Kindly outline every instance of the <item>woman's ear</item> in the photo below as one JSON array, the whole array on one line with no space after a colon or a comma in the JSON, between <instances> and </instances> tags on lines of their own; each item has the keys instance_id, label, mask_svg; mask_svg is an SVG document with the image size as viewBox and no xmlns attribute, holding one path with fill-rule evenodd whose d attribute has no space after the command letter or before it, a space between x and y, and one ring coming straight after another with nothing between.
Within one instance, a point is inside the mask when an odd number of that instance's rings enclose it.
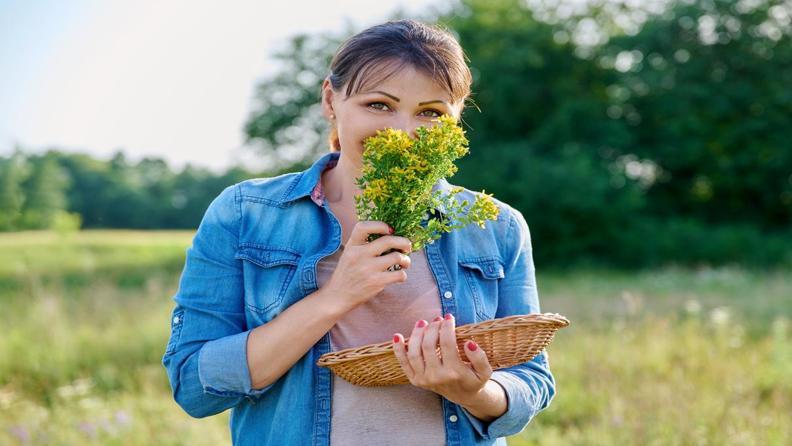
<instances>
[{"instance_id":1,"label":"woman's ear","mask_svg":"<svg viewBox=\"0 0 792 446\"><path fill-rule=\"evenodd\" d=\"M335 112L333 108L333 104L334 92L332 88L332 84L330 82L327 78L323 81L321 93L321 105L323 114L326 118L332 122L335 118Z\"/></svg>"}]
</instances>

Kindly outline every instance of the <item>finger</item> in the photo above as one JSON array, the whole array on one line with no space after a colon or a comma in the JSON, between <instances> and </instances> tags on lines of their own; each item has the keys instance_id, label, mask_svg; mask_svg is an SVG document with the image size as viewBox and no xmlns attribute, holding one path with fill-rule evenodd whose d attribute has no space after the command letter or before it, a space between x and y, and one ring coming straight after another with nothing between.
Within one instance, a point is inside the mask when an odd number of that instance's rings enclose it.
<instances>
[{"instance_id":1,"label":"finger","mask_svg":"<svg viewBox=\"0 0 792 446\"><path fill-rule=\"evenodd\" d=\"M407 357L406 350L406 346L403 335L399 333L395 333L393 340L394 344L393 346L395 355L402 369L409 380L412 381L414 376L414 372Z\"/></svg>"},{"instance_id":2,"label":"finger","mask_svg":"<svg viewBox=\"0 0 792 446\"><path fill-rule=\"evenodd\" d=\"M385 286L398 283L403 283L407 281L407 275L406 271L402 270L395 270L393 271L385 271L378 273L378 278L379 282L385 285Z\"/></svg>"},{"instance_id":3,"label":"finger","mask_svg":"<svg viewBox=\"0 0 792 446\"><path fill-rule=\"evenodd\" d=\"M485 352L473 341L467 341L465 344L465 353L480 381L485 382L489 379L492 374L492 369Z\"/></svg>"},{"instance_id":4,"label":"finger","mask_svg":"<svg viewBox=\"0 0 792 446\"><path fill-rule=\"evenodd\" d=\"M379 221L361 221L356 223L347 242L347 246L364 245L368 243L368 238L370 234L377 234L388 235L392 233L391 228L386 223Z\"/></svg>"},{"instance_id":5,"label":"finger","mask_svg":"<svg viewBox=\"0 0 792 446\"><path fill-rule=\"evenodd\" d=\"M366 246L367 253L372 256L379 256L393 250L399 251L405 254L412 252L412 243L410 239L403 237L390 235L386 235L378 238L370 243Z\"/></svg>"},{"instance_id":6,"label":"finger","mask_svg":"<svg viewBox=\"0 0 792 446\"><path fill-rule=\"evenodd\" d=\"M398 264L401 268L406 269L411 266L411 258L408 256L399 252L394 252L380 257L376 257L373 262L376 266L374 267L379 271L384 271L393 265Z\"/></svg>"},{"instance_id":7,"label":"finger","mask_svg":"<svg viewBox=\"0 0 792 446\"><path fill-rule=\"evenodd\" d=\"M409 339L407 346L407 355L410 365L411 365L416 376L422 376L425 371L425 367L421 345L425 329L428 324L426 320L419 320L414 327Z\"/></svg>"},{"instance_id":8,"label":"finger","mask_svg":"<svg viewBox=\"0 0 792 446\"><path fill-rule=\"evenodd\" d=\"M455 326L455 318L450 313L446 315L440 329L440 345L443 365L458 368L463 366L457 345Z\"/></svg>"},{"instance_id":9,"label":"finger","mask_svg":"<svg viewBox=\"0 0 792 446\"><path fill-rule=\"evenodd\" d=\"M426 365L425 374L429 369L438 370L442 365L437 352L439 337L439 330L443 319L438 316L427 327L421 344L424 361Z\"/></svg>"}]
</instances>

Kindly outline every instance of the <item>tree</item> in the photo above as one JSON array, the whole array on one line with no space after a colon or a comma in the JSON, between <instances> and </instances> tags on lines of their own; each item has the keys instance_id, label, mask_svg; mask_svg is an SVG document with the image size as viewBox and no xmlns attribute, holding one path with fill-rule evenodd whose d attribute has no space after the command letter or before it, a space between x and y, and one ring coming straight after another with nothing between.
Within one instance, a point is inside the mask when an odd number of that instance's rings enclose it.
<instances>
[{"instance_id":1,"label":"tree","mask_svg":"<svg viewBox=\"0 0 792 446\"><path fill-rule=\"evenodd\" d=\"M301 34L292 38L285 47L273 56L281 65L280 71L274 76L259 83L256 88L254 107L245 125L246 143L256 143L260 154L268 160L273 169L315 158L317 154L327 151L326 137L329 131L326 121L321 114L321 84L325 77L335 48L339 46L347 32L339 36L330 34L314 35Z\"/></svg>"},{"instance_id":2,"label":"tree","mask_svg":"<svg viewBox=\"0 0 792 446\"><path fill-rule=\"evenodd\" d=\"M21 184L25 176L25 161L19 149L8 159L0 159L0 231L9 231L18 229L22 213L22 207L24 203L24 195Z\"/></svg>"},{"instance_id":3,"label":"tree","mask_svg":"<svg viewBox=\"0 0 792 446\"><path fill-rule=\"evenodd\" d=\"M720 222L744 222L768 229L788 229L792 223L792 145L787 134L792 108L792 27L792 2L736 2L728 0L692 0L674 4L668 13L651 19L637 34L614 37L602 50L599 61L620 75L609 101L615 119L628 125L635 142L631 147L617 147L622 155L633 154L638 158L651 160L659 170L657 180L648 190L652 211L659 216L684 215L710 224Z\"/></svg>"},{"instance_id":4,"label":"tree","mask_svg":"<svg viewBox=\"0 0 792 446\"><path fill-rule=\"evenodd\" d=\"M67 206L66 195L66 189L69 184L68 176L58 164L54 157L50 154L30 159L32 166L30 175L23 184L26 199L22 208L21 226L28 229L44 229L52 227L59 213L65 212Z\"/></svg>"}]
</instances>

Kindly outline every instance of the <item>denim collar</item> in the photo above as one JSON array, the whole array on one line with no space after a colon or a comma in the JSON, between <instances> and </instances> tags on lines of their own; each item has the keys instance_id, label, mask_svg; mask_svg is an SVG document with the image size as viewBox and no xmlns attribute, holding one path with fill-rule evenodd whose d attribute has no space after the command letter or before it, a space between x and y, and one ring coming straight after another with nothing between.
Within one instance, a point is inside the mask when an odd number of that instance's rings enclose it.
<instances>
[{"instance_id":1,"label":"denim collar","mask_svg":"<svg viewBox=\"0 0 792 446\"><path fill-rule=\"evenodd\" d=\"M311 193L318 181L320 181L321 175L331 160L337 161L340 157L340 152L328 152L315 161L307 170L300 172L294 178L280 201L281 205L287 204L291 202L305 197L310 198Z\"/></svg>"},{"instance_id":2,"label":"denim collar","mask_svg":"<svg viewBox=\"0 0 792 446\"><path fill-rule=\"evenodd\" d=\"M314 188L321 178L321 175L331 161L337 161L340 157L340 152L328 152L315 161L308 169L299 173L293 180L280 201L281 206L287 204L293 201L305 198L309 199ZM442 191L442 195L449 195L453 186L444 178L440 178L432 188L433 192L438 190ZM448 213L442 204L438 210L444 217Z\"/></svg>"}]
</instances>

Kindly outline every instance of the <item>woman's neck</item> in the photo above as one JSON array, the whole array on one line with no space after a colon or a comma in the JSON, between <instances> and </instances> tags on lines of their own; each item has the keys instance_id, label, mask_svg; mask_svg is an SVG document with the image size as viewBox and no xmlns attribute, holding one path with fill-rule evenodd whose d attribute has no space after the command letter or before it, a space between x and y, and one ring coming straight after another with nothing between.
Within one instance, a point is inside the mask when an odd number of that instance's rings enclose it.
<instances>
[{"instance_id":1,"label":"woman's neck","mask_svg":"<svg viewBox=\"0 0 792 446\"><path fill-rule=\"evenodd\" d=\"M325 197L329 203L336 204L345 207L355 205L354 196L362 193L355 183L356 178L360 176L360 168L351 163L343 154L339 158L336 166L323 174L323 188Z\"/></svg>"}]
</instances>

